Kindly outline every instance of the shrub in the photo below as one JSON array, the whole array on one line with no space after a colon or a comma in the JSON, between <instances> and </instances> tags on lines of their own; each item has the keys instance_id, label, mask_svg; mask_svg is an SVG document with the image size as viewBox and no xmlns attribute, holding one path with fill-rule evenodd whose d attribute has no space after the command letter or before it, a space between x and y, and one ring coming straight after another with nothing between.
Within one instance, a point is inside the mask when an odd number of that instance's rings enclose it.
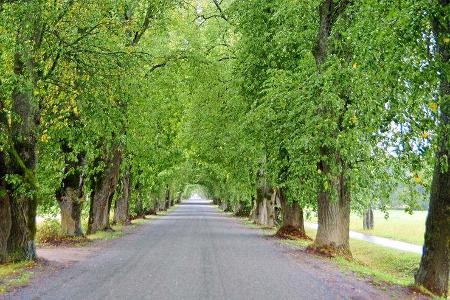
<instances>
[{"instance_id":1,"label":"shrub","mask_svg":"<svg viewBox=\"0 0 450 300\"><path fill-rule=\"evenodd\" d=\"M46 220L37 226L36 239L39 244L43 244L50 243L61 240L62 237L60 224L57 220L53 219L50 219Z\"/></svg>"}]
</instances>

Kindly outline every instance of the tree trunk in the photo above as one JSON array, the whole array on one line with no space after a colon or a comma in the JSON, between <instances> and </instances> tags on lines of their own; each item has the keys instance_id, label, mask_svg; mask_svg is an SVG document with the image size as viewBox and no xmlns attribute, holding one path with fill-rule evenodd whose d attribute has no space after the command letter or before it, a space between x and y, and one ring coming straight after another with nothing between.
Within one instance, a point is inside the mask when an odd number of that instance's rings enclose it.
<instances>
[{"instance_id":1,"label":"tree trunk","mask_svg":"<svg viewBox=\"0 0 450 300\"><path fill-rule=\"evenodd\" d=\"M433 16L432 25L437 45L437 61L441 62L440 71L440 121L437 140L438 149L435 156L435 164L430 197L430 204L426 224L425 240L419 269L415 276L415 283L423 286L435 294L446 297L448 292L450 248L450 168L448 163L450 155L449 145L450 143L449 133L450 123L450 89L448 69L450 54L450 43L443 41L450 35L450 21L445 13L449 10L450 0L441 0L437 6L441 6L435 10L442 14Z\"/></svg>"},{"instance_id":2,"label":"tree trunk","mask_svg":"<svg viewBox=\"0 0 450 300\"><path fill-rule=\"evenodd\" d=\"M31 199L28 197L11 197L11 229L7 244L7 250L9 258L14 261L27 259L32 260L36 259L35 243L34 239L36 232L36 215L37 203L36 199Z\"/></svg>"},{"instance_id":3,"label":"tree trunk","mask_svg":"<svg viewBox=\"0 0 450 300\"><path fill-rule=\"evenodd\" d=\"M262 225L268 227L272 227L276 224L274 223L275 215L275 200L272 194L273 194L270 188L265 185L261 186L257 189L256 201L257 207L256 206L257 212L257 224Z\"/></svg>"},{"instance_id":4,"label":"tree trunk","mask_svg":"<svg viewBox=\"0 0 450 300\"><path fill-rule=\"evenodd\" d=\"M83 194L84 180L82 172L82 168L84 164L84 155L78 154L76 162L66 158L73 156L73 149L69 146L67 142L63 142L61 146L62 150L66 157L65 166L65 176L61 183L61 187L56 194L56 198L59 204L61 215L61 224L62 234L66 236L83 236L83 231L81 225L81 216L83 200Z\"/></svg>"},{"instance_id":5,"label":"tree trunk","mask_svg":"<svg viewBox=\"0 0 450 300\"><path fill-rule=\"evenodd\" d=\"M447 135L445 143L442 140L440 152L437 152L435 169L433 177L430 199L430 205L426 222L425 242L423 248L423 254L421 260L419 269L415 276L416 283L422 285L432 292L438 295L446 296L448 291L450 247L450 170L448 166L446 171L442 172L442 165L443 157L449 157L450 154L447 147L449 141Z\"/></svg>"},{"instance_id":6,"label":"tree trunk","mask_svg":"<svg viewBox=\"0 0 450 300\"><path fill-rule=\"evenodd\" d=\"M297 202L289 202L283 189L279 189L279 196L281 204L282 222L279 232L296 232L301 235L305 236L304 222L303 215L303 210Z\"/></svg>"},{"instance_id":7,"label":"tree trunk","mask_svg":"<svg viewBox=\"0 0 450 300\"><path fill-rule=\"evenodd\" d=\"M165 196L164 201L165 210L168 210L170 207L170 191L169 187L166 187L166 192Z\"/></svg>"},{"instance_id":8,"label":"tree trunk","mask_svg":"<svg viewBox=\"0 0 450 300\"><path fill-rule=\"evenodd\" d=\"M83 236L83 232L81 224L81 220L82 204L83 200L79 196L79 192L70 187L64 188L64 194L58 199L61 215L61 226L62 234L66 236Z\"/></svg>"},{"instance_id":9,"label":"tree trunk","mask_svg":"<svg viewBox=\"0 0 450 300\"><path fill-rule=\"evenodd\" d=\"M112 156L108 161L106 169L100 178L96 180L93 193L91 197L91 202L88 227L88 234L94 233L100 230L110 230L109 214L112 201L118 181L122 156L119 147L115 146L112 152Z\"/></svg>"},{"instance_id":10,"label":"tree trunk","mask_svg":"<svg viewBox=\"0 0 450 300\"><path fill-rule=\"evenodd\" d=\"M337 166L343 168L340 172L339 176L330 182L330 186L336 191L337 197L335 202L330 193L325 187L322 187L318 194L318 229L315 242L313 246L316 250L325 254L340 254L348 256L351 255L349 244L350 195L349 187L344 174L344 164L340 158L335 159ZM322 72L322 68L328 56L329 40L334 24L338 18L353 1L345 1L323 0L319 8L319 17L320 21L315 45L312 51L315 59L318 72ZM331 160L335 157L340 157L334 150L322 147L321 152ZM330 171L325 161L318 162L318 169L326 176L330 175Z\"/></svg>"},{"instance_id":11,"label":"tree trunk","mask_svg":"<svg viewBox=\"0 0 450 300\"><path fill-rule=\"evenodd\" d=\"M8 258L7 249L7 242L9 237L12 224L11 216L10 203L9 196L6 190L2 187L0 187L0 264L6 262Z\"/></svg>"},{"instance_id":12,"label":"tree trunk","mask_svg":"<svg viewBox=\"0 0 450 300\"><path fill-rule=\"evenodd\" d=\"M374 218L373 211L372 207L369 207L365 212L363 218L363 226L364 230L370 230L374 229Z\"/></svg>"},{"instance_id":13,"label":"tree trunk","mask_svg":"<svg viewBox=\"0 0 450 300\"><path fill-rule=\"evenodd\" d=\"M129 201L131 197L131 175L128 169L121 180L122 182L122 192L121 196L117 199L115 203L114 218L114 223L121 224L125 225L130 223L129 212Z\"/></svg>"},{"instance_id":14,"label":"tree trunk","mask_svg":"<svg viewBox=\"0 0 450 300\"><path fill-rule=\"evenodd\" d=\"M332 183L333 188L335 188L337 193L337 200L332 199L329 191L322 190L318 196L318 228L315 241L313 247L320 253L332 255L339 254L337 255L351 256L349 244L350 203L350 196L349 185L345 177L344 171L342 171L336 183Z\"/></svg>"},{"instance_id":15,"label":"tree trunk","mask_svg":"<svg viewBox=\"0 0 450 300\"><path fill-rule=\"evenodd\" d=\"M34 39L37 31L33 33L33 39L27 39L21 31L17 35L17 42L21 48L16 52L14 62L14 71L18 78L26 83L15 88L12 95L13 102L12 107L13 111L20 119L12 122L11 131L11 139L9 147L10 159L7 168L7 173L20 176L23 185L26 189L26 193L14 190L14 186L6 189L10 202L10 213L11 219L10 226L10 231L7 243L7 251L9 258L14 260L31 259L36 259L35 245L34 242L36 230L36 211L37 207L35 171L36 161L37 129L37 124L39 117L38 101L33 98L33 88L36 84L35 71L35 64L31 57L31 51L27 43ZM29 20L23 20L25 23Z\"/></svg>"},{"instance_id":16,"label":"tree trunk","mask_svg":"<svg viewBox=\"0 0 450 300\"><path fill-rule=\"evenodd\" d=\"M259 209L258 204L259 206L257 199L254 197L252 197L252 208L250 212L249 218L255 225L258 221L258 217L259 219L258 213L259 215Z\"/></svg>"},{"instance_id":17,"label":"tree trunk","mask_svg":"<svg viewBox=\"0 0 450 300\"><path fill-rule=\"evenodd\" d=\"M137 201L136 206L136 218L141 218L145 219L145 211L143 203L142 194L139 192Z\"/></svg>"}]
</instances>

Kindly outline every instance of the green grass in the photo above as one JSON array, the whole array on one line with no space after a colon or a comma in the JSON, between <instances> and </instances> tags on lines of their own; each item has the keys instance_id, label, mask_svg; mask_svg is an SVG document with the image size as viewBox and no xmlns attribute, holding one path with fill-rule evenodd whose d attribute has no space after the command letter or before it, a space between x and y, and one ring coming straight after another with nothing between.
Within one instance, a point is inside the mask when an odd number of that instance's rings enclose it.
<instances>
[{"instance_id":1,"label":"green grass","mask_svg":"<svg viewBox=\"0 0 450 300\"><path fill-rule=\"evenodd\" d=\"M418 245L422 245L424 241L425 224L427 213L426 211L414 211L412 215L402 210L389 210L388 212L389 218L386 219L384 213L380 211L374 211L374 230L363 230L363 224L362 217L356 213L352 213L350 223L350 229L359 232L397 240L406 242ZM307 220L313 222L317 222L317 218L313 216Z\"/></svg>"},{"instance_id":2,"label":"green grass","mask_svg":"<svg viewBox=\"0 0 450 300\"><path fill-rule=\"evenodd\" d=\"M341 257L335 257L330 260L337 264L342 271L347 272L352 272L359 276L370 279L376 284L388 283L403 286L410 286L414 284L414 274L418 267L421 256L418 254L405 252L376 245L368 242L350 239L350 243L353 259L349 260ZM281 243L287 244L304 250L313 241L302 240L282 240ZM248 227L253 229L262 230L264 234L274 234L277 229L268 229L254 224L247 219L241 218L243 224ZM306 232L309 237L314 238L317 230L308 228L307 227Z\"/></svg>"},{"instance_id":3,"label":"green grass","mask_svg":"<svg viewBox=\"0 0 450 300\"><path fill-rule=\"evenodd\" d=\"M11 263L0 265L0 295L13 288L21 286L27 284L32 273L27 270L35 266L35 262L25 261L23 262Z\"/></svg>"},{"instance_id":4,"label":"green grass","mask_svg":"<svg viewBox=\"0 0 450 300\"><path fill-rule=\"evenodd\" d=\"M410 285L414 283L414 279L413 274L418 268L421 256L418 254L401 251L384 247L363 241L351 239L350 244L353 259L349 260L339 257L333 258L342 269L354 272L358 274L371 277L376 281L387 282L404 286ZM307 234L311 237L315 237L317 231L313 229L307 229ZM301 245L304 246L305 241L300 241Z\"/></svg>"},{"instance_id":5,"label":"green grass","mask_svg":"<svg viewBox=\"0 0 450 300\"><path fill-rule=\"evenodd\" d=\"M86 236L87 238L88 239L93 241L100 240L110 240L123 236L124 234L122 225L114 225L110 227L112 227L113 231L98 231L95 233Z\"/></svg>"},{"instance_id":6,"label":"green grass","mask_svg":"<svg viewBox=\"0 0 450 300\"><path fill-rule=\"evenodd\" d=\"M358 240L350 239L350 246L353 258L351 261L341 257L332 258L339 265L342 270L352 272L363 277L370 277L376 283L386 282L392 284L404 286L410 286L414 284L414 274L417 270L419 265L421 256L418 254L401 251L384 247L367 242ZM303 248L312 242L301 240L299 241L289 241L290 244L298 245ZM316 230L312 229L305 230L309 236L314 238L316 234Z\"/></svg>"}]
</instances>

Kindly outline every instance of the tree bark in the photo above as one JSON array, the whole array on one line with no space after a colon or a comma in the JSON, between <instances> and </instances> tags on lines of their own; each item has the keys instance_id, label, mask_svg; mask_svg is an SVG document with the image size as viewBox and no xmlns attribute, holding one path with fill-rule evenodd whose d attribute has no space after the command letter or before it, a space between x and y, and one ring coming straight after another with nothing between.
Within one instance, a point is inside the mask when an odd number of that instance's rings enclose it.
<instances>
[{"instance_id":1,"label":"tree bark","mask_svg":"<svg viewBox=\"0 0 450 300\"><path fill-rule=\"evenodd\" d=\"M255 225L258 221L259 216L258 215L259 211L257 199L253 196L252 197L252 208L250 212L249 218Z\"/></svg>"},{"instance_id":2,"label":"tree bark","mask_svg":"<svg viewBox=\"0 0 450 300\"><path fill-rule=\"evenodd\" d=\"M13 121L11 126L9 150L10 156L6 168L8 174L18 175L22 181L22 186L28 191L24 193L17 192L16 187L10 186L5 190L10 201L10 230L7 243L7 256L12 260L35 259L36 255L34 240L36 232L36 211L37 207L35 171L36 162L37 130L37 124L39 117L38 101L33 98L33 88L36 84L35 63L31 55L34 50L29 48L28 42L33 41L33 47L38 47L36 43L38 32L34 27L31 39L26 37L29 33L17 32L17 43L20 48L16 51L14 61L14 73L25 83L15 87L12 96L12 110L19 117L19 121ZM29 21L24 19L23 23ZM6 232L4 227L2 231Z\"/></svg>"},{"instance_id":3,"label":"tree bark","mask_svg":"<svg viewBox=\"0 0 450 300\"><path fill-rule=\"evenodd\" d=\"M287 198L284 190L280 188L279 191L279 196L281 204L282 222L281 226L279 230L280 233L285 232L290 232L294 231L301 235L306 236L304 226L303 210L297 202L293 201L294 202L289 202Z\"/></svg>"},{"instance_id":4,"label":"tree bark","mask_svg":"<svg viewBox=\"0 0 450 300\"><path fill-rule=\"evenodd\" d=\"M0 264L6 262L8 258L7 247L7 242L9 238L12 222L11 218L10 201L9 196L6 190L2 187L0 187Z\"/></svg>"},{"instance_id":5,"label":"tree bark","mask_svg":"<svg viewBox=\"0 0 450 300\"><path fill-rule=\"evenodd\" d=\"M349 244L350 205L350 195L349 186L344 174L344 170L342 170L338 181L330 184L337 190L337 199L331 199L331 194L327 191L321 191L318 196L318 228L315 241L313 247L319 252L325 254L351 256Z\"/></svg>"},{"instance_id":6,"label":"tree bark","mask_svg":"<svg viewBox=\"0 0 450 300\"><path fill-rule=\"evenodd\" d=\"M119 147L117 145L113 147L111 156L107 162L107 166L101 177L96 180L93 193L91 197L91 202L88 227L88 234L94 233L100 230L110 230L109 214L112 200L118 181L120 169L120 164L122 159L122 155Z\"/></svg>"},{"instance_id":7,"label":"tree bark","mask_svg":"<svg viewBox=\"0 0 450 300\"><path fill-rule=\"evenodd\" d=\"M83 236L83 232L81 224L81 216L83 199L79 195L79 191L75 190L70 187L66 187L63 194L58 199L61 215L61 226L62 234L66 236Z\"/></svg>"},{"instance_id":8,"label":"tree bark","mask_svg":"<svg viewBox=\"0 0 450 300\"><path fill-rule=\"evenodd\" d=\"M364 212L363 221L363 229L366 230L370 230L374 229L374 218L373 211L372 207L370 207Z\"/></svg>"},{"instance_id":9,"label":"tree bark","mask_svg":"<svg viewBox=\"0 0 450 300\"><path fill-rule=\"evenodd\" d=\"M437 61L441 62L440 71L440 121L437 140L438 149L435 155L435 164L430 197L430 204L426 224L425 240L419 269L415 276L415 283L423 286L435 294L446 297L448 292L450 248L450 168L448 163L450 155L450 137L450 85L448 79L449 74L447 73L450 55L450 43L443 41L450 35L450 21L447 14L450 4L450 0L440 0L437 9L441 14L433 17L432 21L432 25L437 45Z\"/></svg>"},{"instance_id":10,"label":"tree bark","mask_svg":"<svg viewBox=\"0 0 450 300\"><path fill-rule=\"evenodd\" d=\"M333 193L323 186L319 191L318 196L318 229L315 242L313 246L317 251L326 254L340 254L350 256L349 239L350 196L350 192L345 174L345 164L339 157L339 153L333 150L322 147L321 153L335 162L337 166L342 168L338 176L330 174L330 169L325 161L318 162L318 169L322 172L323 176L330 177L335 177L329 184L335 191L337 198L335 201L331 198ZM317 67L319 73L322 72L322 68L329 54L329 40L332 30L334 24L338 18L352 2L351 0L343 0L337 2L333 0L323 0L319 9L319 20L320 20L318 33L313 51Z\"/></svg>"},{"instance_id":11,"label":"tree bark","mask_svg":"<svg viewBox=\"0 0 450 300\"><path fill-rule=\"evenodd\" d=\"M68 158L73 154L73 150L66 141L63 141L61 147L66 156L65 167L65 176L62 181L60 189L56 192L56 198L59 204L61 215L61 224L62 234L66 236L84 236L81 224L81 216L83 201L83 192L84 180L82 172L82 168L84 163L84 156L80 154L77 157L76 161L72 161Z\"/></svg>"},{"instance_id":12,"label":"tree bark","mask_svg":"<svg viewBox=\"0 0 450 300\"><path fill-rule=\"evenodd\" d=\"M257 220L257 224L269 227L273 227L275 224L274 219L275 221L275 200L272 191L267 185L263 185L257 188L256 197Z\"/></svg>"},{"instance_id":13,"label":"tree bark","mask_svg":"<svg viewBox=\"0 0 450 300\"><path fill-rule=\"evenodd\" d=\"M166 211L167 210L170 208L170 190L168 186L167 185L166 190L164 201L164 205Z\"/></svg>"},{"instance_id":14,"label":"tree bark","mask_svg":"<svg viewBox=\"0 0 450 300\"><path fill-rule=\"evenodd\" d=\"M128 169L121 180L122 182L122 191L121 196L117 199L115 203L114 218L114 223L121 224L125 225L130 223L129 212L129 201L131 197L131 175Z\"/></svg>"}]
</instances>

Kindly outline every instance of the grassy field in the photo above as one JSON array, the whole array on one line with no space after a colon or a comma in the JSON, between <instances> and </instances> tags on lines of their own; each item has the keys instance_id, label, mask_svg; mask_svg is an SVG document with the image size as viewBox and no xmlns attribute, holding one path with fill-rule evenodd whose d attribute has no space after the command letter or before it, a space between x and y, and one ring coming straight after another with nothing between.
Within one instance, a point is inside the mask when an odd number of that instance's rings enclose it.
<instances>
[{"instance_id":1,"label":"grassy field","mask_svg":"<svg viewBox=\"0 0 450 300\"><path fill-rule=\"evenodd\" d=\"M363 230L363 224L362 217L356 213L352 213L350 223L350 228L351 230L378 236L420 245L422 245L424 241L425 223L427 212L425 211L414 211L412 215L401 210L389 210L387 220L384 213L380 211L374 211L374 230ZM311 222L317 222L317 218L313 216L307 220Z\"/></svg>"}]
</instances>

